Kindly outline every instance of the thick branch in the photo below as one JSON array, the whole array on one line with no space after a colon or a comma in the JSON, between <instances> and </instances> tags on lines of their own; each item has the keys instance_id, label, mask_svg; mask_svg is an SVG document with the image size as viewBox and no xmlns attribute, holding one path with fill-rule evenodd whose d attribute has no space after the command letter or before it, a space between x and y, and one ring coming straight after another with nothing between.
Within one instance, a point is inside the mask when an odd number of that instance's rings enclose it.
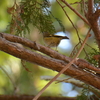
<instances>
[{"instance_id":1,"label":"thick branch","mask_svg":"<svg viewBox=\"0 0 100 100\"><path fill-rule=\"evenodd\" d=\"M0 100L33 100L31 99L35 96L31 95L0 95ZM43 96L38 99L39 100L76 100L76 98L74 97L57 97L47 96Z\"/></svg>"},{"instance_id":2,"label":"thick branch","mask_svg":"<svg viewBox=\"0 0 100 100\"><path fill-rule=\"evenodd\" d=\"M91 16L93 13L94 1L95 0L88 0L88 16Z\"/></svg>"},{"instance_id":3,"label":"thick branch","mask_svg":"<svg viewBox=\"0 0 100 100\"><path fill-rule=\"evenodd\" d=\"M95 35L96 39L99 49L100 51L100 27L98 23L98 19L100 16L100 11L98 8L94 13L94 7L93 9L94 5L94 0L88 0L88 7L87 18Z\"/></svg>"},{"instance_id":4,"label":"thick branch","mask_svg":"<svg viewBox=\"0 0 100 100\"><path fill-rule=\"evenodd\" d=\"M100 26L98 22L100 20L98 20L100 16L100 9L96 9L95 7L96 11L95 12L93 6L94 8L94 0L88 0L88 7L87 18L90 24L95 36L99 49L100 51ZM98 61L99 65L99 69L100 67L100 60Z\"/></svg>"},{"instance_id":5,"label":"thick branch","mask_svg":"<svg viewBox=\"0 0 100 100\"><path fill-rule=\"evenodd\" d=\"M44 46L42 46L39 44L37 44L37 43L24 38L20 37L5 33L0 33L1 37L2 37L8 40L9 41L16 43L19 43L30 48L41 52L53 58L65 61L66 62L70 62L72 59L66 56L62 55L55 51L51 49ZM86 61L82 59L78 59L77 62L75 62L76 65L81 68L84 69L86 68L97 72L100 73L100 69L96 67L95 67Z\"/></svg>"},{"instance_id":6,"label":"thick branch","mask_svg":"<svg viewBox=\"0 0 100 100\"><path fill-rule=\"evenodd\" d=\"M31 95L0 95L0 100L33 100L31 99L35 96ZM54 97L50 96L43 96L38 99L39 100L77 100L77 98L75 97L58 97L54 96L56 97L52 96ZM99 100L94 96L90 97L95 100ZM87 99L87 100L91 100L89 99L91 98Z\"/></svg>"},{"instance_id":7,"label":"thick branch","mask_svg":"<svg viewBox=\"0 0 100 100\"><path fill-rule=\"evenodd\" d=\"M8 41L4 38L0 37L0 50L1 50L14 56L24 60L28 61L32 63L36 63L37 64L53 70L55 70L59 72L64 66L66 66L67 63L61 60L56 59L45 56L42 55L31 51L31 50L26 49L18 46L14 43ZM71 76L77 76L76 78L80 80L85 82L86 83L91 85L99 89L100 89L100 84L99 86L100 82L100 77L94 75L88 72L86 72L75 67L76 66L71 66L69 69L64 72L64 74ZM96 82L93 82L94 81Z\"/></svg>"}]
</instances>

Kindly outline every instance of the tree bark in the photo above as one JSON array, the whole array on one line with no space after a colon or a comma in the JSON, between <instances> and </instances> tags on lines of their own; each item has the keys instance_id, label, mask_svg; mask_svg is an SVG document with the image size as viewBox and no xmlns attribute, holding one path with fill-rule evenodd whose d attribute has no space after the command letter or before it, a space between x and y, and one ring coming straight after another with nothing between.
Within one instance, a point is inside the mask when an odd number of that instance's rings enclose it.
<instances>
[{"instance_id":1,"label":"tree bark","mask_svg":"<svg viewBox=\"0 0 100 100\"><path fill-rule=\"evenodd\" d=\"M0 33L0 50L5 52L16 57L27 61L33 63L37 64L42 66L59 72L62 68L66 66L66 64L72 60L72 59L63 55L59 54L59 53L44 46L40 45L35 42L33 42L27 39L12 35L3 33ZM87 68L91 68L96 70L100 70L99 68L96 68L84 60L82 59L78 59L76 63L75 61L75 64L74 64L63 73L66 75L68 75L78 79L88 84L93 86L98 89L100 89L100 77L95 74L94 74L91 72L83 70L83 69L87 67ZM31 48L34 48L35 50L39 50L39 51L48 55L48 56L43 55L39 53L36 53L36 52L29 49L27 49L23 47L18 46L16 43L25 44L23 45ZM93 82L94 81L96 82Z\"/></svg>"}]
</instances>

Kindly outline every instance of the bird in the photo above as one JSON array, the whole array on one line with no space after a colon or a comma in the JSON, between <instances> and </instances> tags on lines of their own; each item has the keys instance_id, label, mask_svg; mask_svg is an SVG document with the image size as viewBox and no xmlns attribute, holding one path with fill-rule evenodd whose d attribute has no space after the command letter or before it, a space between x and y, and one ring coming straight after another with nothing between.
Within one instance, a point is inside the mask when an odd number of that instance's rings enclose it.
<instances>
[{"instance_id":1,"label":"bird","mask_svg":"<svg viewBox=\"0 0 100 100\"><path fill-rule=\"evenodd\" d=\"M44 40L45 44L49 47L56 47L56 49L62 39L70 39L66 36L62 36L56 35L46 35L48 36L44 36Z\"/></svg>"}]
</instances>

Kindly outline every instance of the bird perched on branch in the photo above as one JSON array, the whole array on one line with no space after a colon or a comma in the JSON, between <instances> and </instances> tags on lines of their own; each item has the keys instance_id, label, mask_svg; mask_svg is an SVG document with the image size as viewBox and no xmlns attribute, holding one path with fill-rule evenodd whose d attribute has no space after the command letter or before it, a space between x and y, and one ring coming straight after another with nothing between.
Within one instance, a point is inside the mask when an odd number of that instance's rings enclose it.
<instances>
[{"instance_id":1,"label":"bird perched on branch","mask_svg":"<svg viewBox=\"0 0 100 100\"><path fill-rule=\"evenodd\" d=\"M62 36L56 35L44 35L44 39L45 43L48 47L57 47L62 39L70 39L66 36Z\"/></svg>"}]
</instances>

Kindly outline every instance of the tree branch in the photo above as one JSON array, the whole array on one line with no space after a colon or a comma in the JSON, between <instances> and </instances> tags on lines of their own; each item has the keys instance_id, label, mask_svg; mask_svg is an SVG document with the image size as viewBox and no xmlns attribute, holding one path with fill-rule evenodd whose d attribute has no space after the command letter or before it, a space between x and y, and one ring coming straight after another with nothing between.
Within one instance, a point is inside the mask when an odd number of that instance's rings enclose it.
<instances>
[{"instance_id":1,"label":"tree branch","mask_svg":"<svg viewBox=\"0 0 100 100\"><path fill-rule=\"evenodd\" d=\"M100 20L98 20L100 16L100 9L99 9L93 8L94 6L94 0L88 0L88 7L87 18L90 24L95 36L98 46L98 47L100 51L100 26L98 22ZM100 60L98 61L99 63L99 68L100 66ZM95 11L94 9L95 9L97 10Z\"/></svg>"},{"instance_id":2,"label":"tree branch","mask_svg":"<svg viewBox=\"0 0 100 100\"><path fill-rule=\"evenodd\" d=\"M0 95L0 100L33 100L31 99L35 96L31 95ZM76 97L58 97L54 96L56 97L48 96L43 96L38 99L40 100L76 100Z\"/></svg>"},{"instance_id":3,"label":"tree branch","mask_svg":"<svg viewBox=\"0 0 100 100\"><path fill-rule=\"evenodd\" d=\"M60 77L58 78L54 81L58 81L55 83L65 82L66 83L70 83L76 86L87 89L87 86L86 86L84 82L77 80L73 78L64 78ZM100 90L97 89L92 86L89 86L88 89L92 92L97 96L100 98ZM46 80L47 81L52 79L54 77L50 76L42 76L41 78L42 80Z\"/></svg>"},{"instance_id":4,"label":"tree branch","mask_svg":"<svg viewBox=\"0 0 100 100\"><path fill-rule=\"evenodd\" d=\"M98 19L100 16L100 10L99 9L94 12L93 5L94 7L94 2L93 1L95 0L88 0L88 7L87 18L92 28L92 29L94 32L97 42L99 48L100 50L100 26L98 24ZM98 12L99 12L99 13L98 14Z\"/></svg>"},{"instance_id":5,"label":"tree branch","mask_svg":"<svg viewBox=\"0 0 100 100\"><path fill-rule=\"evenodd\" d=\"M65 63L65 60L68 61L68 57L66 57L58 53L56 53L57 55L55 56L55 54L54 51L46 47L42 46L40 46L40 45L33 42L28 42L31 43L32 43L32 46L34 43L35 48L37 44L38 45L37 49L41 50L42 52L41 47L48 51L49 49L49 52L52 51L50 54L51 55L49 56L54 55L53 57L55 57L55 58L53 58L46 56L40 54L27 49L23 47L18 46L16 43L6 40L7 37L5 36L8 35L8 34L3 34L3 32L1 36L3 37L0 37L0 50L12 55L19 58L30 62L33 63L37 64L50 69L58 71L58 72L62 70L61 69L65 67L67 63L66 61ZM84 82L93 86L98 89L100 89L100 77L97 76L92 73L85 71L81 69L76 66L73 65L65 71L64 74L71 76L77 76L76 78ZM26 43L25 42L26 41L28 40L17 36L14 36L9 34L9 35L10 36L11 36L9 40L18 41L20 40L21 41L20 39L25 39L22 41L25 41L22 43ZM64 59L66 60L56 59L57 56L58 59L61 55L62 59ZM81 66L89 65L90 67L90 64L84 61L84 62L88 64L83 65ZM78 63L78 66L82 65L80 63L79 65L79 60L75 63ZM28 44L27 42L25 45ZM13 38L16 37L18 38ZM69 60L70 62L70 57ZM91 66L93 67L92 64ZM95 82L92 81L94 80Z\"/></svg>"},{"instance_id":6,"label":"tree branch","mask_svg":"<svg viewBox=\"0 0 100 100\"><path fill-rule=\"evenodd\" d=\"M18 43L19 43L25 46L30 48L41 52L53 58L61 60L67 62L67 63L71 61L72 59L72 58L65 56L51 49L36 43L37 42L31 41L30 40L20 37L5 33L0 33L0 36L11 42ZM87 60L82 59L78 59L76 63L75 61L75 66L76 64L79 68L84 69L86 68L94 71L100 73L100 68L95 67L86 61Z\"/></svg>"},{"instance_id":7,"label":"tree branch","mask_svg":"<svg viewBox=\"0 0 100 100\"><path fill-rule=\"evenodd\" d=\"M68 7L78 16L87 24L90 25L88 21L79 13L73 8L64 0L60 0Z\"/></svg>"}]
</instances>

